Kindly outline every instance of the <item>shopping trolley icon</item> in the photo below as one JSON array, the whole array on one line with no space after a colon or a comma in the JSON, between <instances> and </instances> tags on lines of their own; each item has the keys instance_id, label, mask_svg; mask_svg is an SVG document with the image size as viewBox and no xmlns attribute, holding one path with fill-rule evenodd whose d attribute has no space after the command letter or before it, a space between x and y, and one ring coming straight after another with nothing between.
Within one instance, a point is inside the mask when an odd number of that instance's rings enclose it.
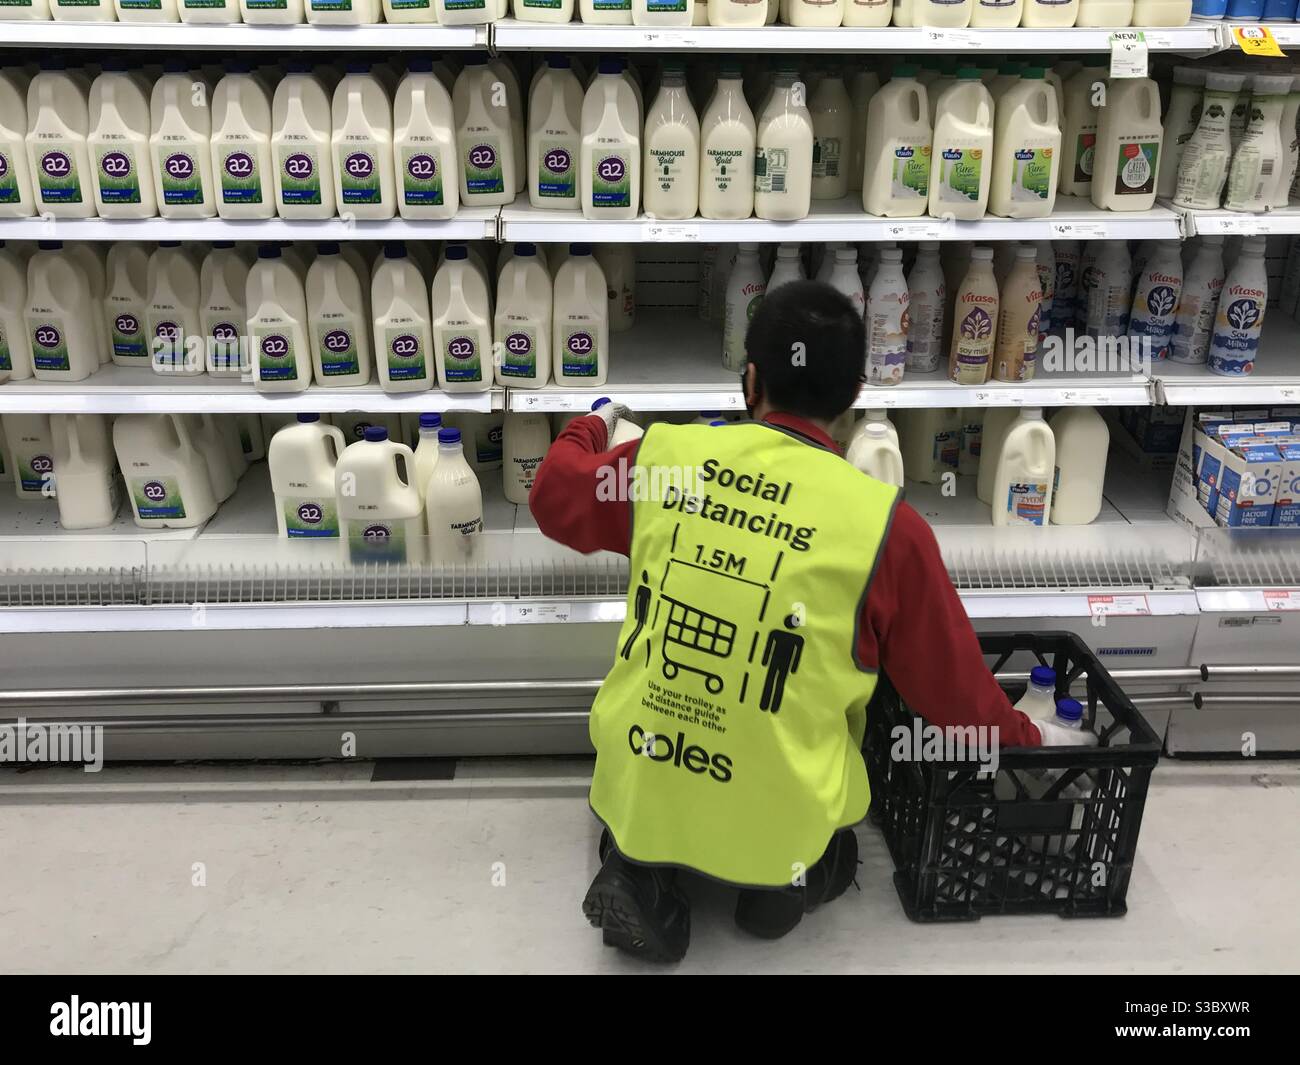
<instances>
[{"instance_id":1,"label":"shopping trolley icon","mask_svg":"<svg viewBox=\"0 0 1300 1065\"><path fill-rule=\"evenodd\" d=\"M662 596L662 603L668 607L668 616L662 645L663 675L672 680L682 670L702 675L707 691L715 695L721 692L724 686L723 677L712 670L720 667L720 661L731 654L736 634L736 626L727 620L705 612L668 596Z\"/></svg>"}]
</instances>

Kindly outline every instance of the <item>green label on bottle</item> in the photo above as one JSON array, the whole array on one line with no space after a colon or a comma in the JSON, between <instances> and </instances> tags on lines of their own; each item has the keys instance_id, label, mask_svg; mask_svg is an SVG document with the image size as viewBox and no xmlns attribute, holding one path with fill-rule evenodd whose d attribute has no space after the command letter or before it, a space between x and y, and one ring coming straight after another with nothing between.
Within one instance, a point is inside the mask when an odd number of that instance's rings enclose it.
<instances>
[{"instance_id":1,"label":"green label on bottle","mask_svg":"<svg viewBox=\"0 0 1300 1065\"><path fill-rule=\"evenodd\" d=\"M615 151L597 151L592 158L592 206L596 208L626 208L631 206L630 160L627 153Z\"/></svg>"},{"instance_id":2,"label":"green label on bottle","mask_svg":"<svg viewBox=\"0 0 1300 1065\"><path fill-rule=\"evenodd\" d=\"M310 0L310 10L320 12L350 12L352 8L351 0Z\"/></svg>"},{"instance_id":3,"label":"green label on bottle","mask_svg":"<svg viewBox=\"0 0 1300 1065\"><path fill-rule=\"evenodd\" d=\"M45 315L32 324L32 342L33 364L36 369L60 372L69 372L70 362L64 326L60 317Z\"/></svg>"},{"instance_id":4,"label":"green label on bottle","mask_svg":"<svg viewBox=\"0 0 1300 1065\"><path fill-rule=\"evenodd\" d=\"M277 165L279 169L281 200L285 205L320 205L321 199L320 164L316 152L312 148L283 143L277 146Z\"/></svg>"},{"instance_id":5,"label":"green label on bottle","mask_svg":"<svg viewBox=\"0 0 1300 1065\"><path fill-rule=\"evenodd\" d=\"M1074 181L1079 182L1090 182L1092 178L1096 139L1096 131L1080 132L1076 139Z\"/></svg>"},{"instance_id":6,"label":"green label on bottle","mask_svg":"<svg viewBox=\"0 0 1300 1065\"><path fill-rule=\"evenodd\" d=\"M54 474L54 463L51 455L47 453L15 455L15 474L18 485L24 493L54 497L56 492Z\"/></svg>"},{"instance_id":7,"label":"green label on bottle","mask_svg":"<svg viewBox=\"0 0 1300 1065\"><path fill-rule=\"evenodd\" d=\"M111 316L111 340L114 357L147 360L149 356L143 316L128 308L114 307L110 304L107 309Z\"/></svg>"},{"instance_id":8,"label":"green label on bottle","mask_svg":"<svg viewBox=\"0 0 1300 1065\"><path fill-rule=\"evenodd\" d=\"M482 354L474 336L466 334L458 334L452 333L447 336L444 347L443 358L445 376L448 382L475 383L482 381Z\"/></svg>"},{"instance_id":9,"label":"green label on bottle","mask_svg":"<svg viewBox=\"0 0 1300 1065\"><path fill-rule=\"evenodd\" d=\"M20 199L20 194L14 162L11 156L0 151L0 204L18 203Z\"/></svg>"},{"instance_id":10,"label":"green label on bottle","mask_svg":"<svg viewBox=\"0 0 1300 1065\"><path fill-rule=\"evenodd\" d=\"M138 516L142 519L182 519L187 516L178 481L172 477L137 477L130 479L131 497Z\"/></svg>"},{"instance_id":11,"label":"green label on bottle","mask_svg":"<svg viewBox=\"0 0 1300 1065\"><path fill-rule=\"evenodd\" d=\"M348 544L351 561L355 563L380 562L405 562L407 558L406 532L404 522L379 520L369 521L350 519L348 525Z\"/></svg>"},{"instance_id":12,"label":"green label on bottle","mask_svg":"<svg viewBox=\"0 0 1300 1065\"><path fill-rule=\"evenodd\" d=\"M506 332L501 344L501 372L504 377L534 378L537 373L537 348L535 328L530 326L511 326L508 322Z\"/></svg>"},{"instance_id":13,"label":"green label on bottle","mask_svg":"<svg viewBox=\"0 0 1300 1065\"><path fill-rule=\"evenodd\" d=\"M1053 151L1051 147L1039 148L1022 147L1014 150L1011 180L1010 201L1015 202L1037 202L1047 199L1051 186Z\"/></svg>"},{"instance_id":14,"label":"green label on bottle","mask_svg":"<svg viewBox=\"0 0 1300 1065\"><path fill-rule=\"evenodd\" d=\"M116 0L122 10L153 11L161 10L162 7L161 0Z\"/></svg>"},{"instance_id":15,"label":"green label on bottle","mask_svg":"<svg viewBox=\"0 0 1300 1065\"><path fill-rule=\"evenodd\" d=\"M199 205L204 203L204 199L200 168L198 162L198 146L185 143L177 145L163 144L159 153L160 163L160 188L164 205Z\"/></svg>"},{"instance_id":16,"label":"green label on bottle","mask_svg":"<svg viewBox=\"0 0 1300 1065\"><path fill-rule=\"evenodd\" d=\"M891 177L891 197L915 197L924 198L928 197L929 185L931 153L929 145L897 145L894 150Z\"/></svg>"},{"instance_id":17,"label":"green label on bottle","mask_svg":"<svg viewBox=\"0 0 1300 1065\"><path fill-rule=\"evenodd\" d=\"M283 503L283 513L287 535L291 538L335 538L339 536L339 524L335 501L330 498L315 498L295 497L285 499Z\"/></svg>"},{"instance_id":18,"label":"green label on bottle","mask_svg":"<svg viewBox=\"0 0 1300 1065\"><path fill-rule=\"evenodd\" d=\"M228 204L259 204L263 203L261 172L255 156L248 146L218 146L219 174L221 202Z\"/></svg>"},{"instance_id":19,"label":"green label on bottle","mask_svg":"<svg viewBox=\"0 0 1300 1065\"><path fill-rule=\"evenodd\" d=\"M564 377L596 377L598 372L598 354L596 338L588 323L562 326L561 372Z\"/></svg>"},{"instance_id":20,"label":"green label on bottle","mask_svg":"<svg viewBox=\"0 0 1300 1065\"><path fill-rule=\"evenodd\" d=\"M545 139L539 144L537 189L539 196L546 198L577 199L575 160L578 156L579 146L576 138Z\"/></svg>"},{"instance_id":21,"label":"green label on bottle","mask_svg":"<svg viewBox=\"0 0 1300 1065\"><path fill-rule=\"evenodd\" d=\"M404 203L409 206L440 206L444 204L443 175L437 151L431 148L427 150L419 147L403 146L400 159Z\"/></svg>"},{"instance_id":22,"label":"green label on bottle","mask_svg":"<svg viewBox=\"0 0 1300 1065\"><path fill-rule=\"evenodd\" d=\"M250 332L250 342L258 360L258 376L261 381L297 381L298 377L296 355L290 330L273 325L256 325Z\"/></svg>"},{"instance_id":23,"label":"green label on bottle","mask_svg":"<svg viewBox=\"0 0 1300 1065\"><path fill-rule=\"evenodd\" d=\"M79 174L74 159L73 146L69 143L41 139L37 142L37 181L40 198L46 204L78 204L84 202Z\"/></svg>"},{"instance_id":24,"label":"green label on bottle","mask_svg":"<svg viewBox=\"0 0 1300 1065\"><path fill-rule=\"evenodd\" d=\"M121 147L96 146L95 153L96 178L101 201L106 204L136 204L141 202L138 165L131 148L125 144Z\"/></svg>"},{"instance_id":25,"label":"green label on bottle","mask_svg":"<svg viewBox=\"0 0 1300 1065\"><path fill-rule=\"evenodd\" d=\"M385 330L385 349L390 381L417 380L427 378L426 353L419 330L408 327L390 327Z\"/></svg>"},{"instance_id":26,"label":"green label on bottle","mask_svg":"<svg viewBox=\"0 0 1300 1065\"><path fill-rule=\"evenodd\" d=\"M940 166L938 201L942 203L961 203L979 200L984 153L982 149L972 148L945 148L938 153Z\"/></svg>"},{"instance_id":27,"label":"green label on bottle","mask_svg":"<svg viewBox=\"0 0 1300 1065\"><path fill-rule=\"evenodd\" d=\"M466 150L463 162L465 173L465 184L468 195L485 195L504 192L504 180L500 157L501 152L499 139L493 136L473 137Z\"/></svg>"},{"instance_id":28,"label":"green label on bottle","mask_svg":"<svg viewBox=\"0 0 1300 1065\"><path fill-rule=\"evenodd\" d=\"M354 375L360 372L358 351L355 342L354 326L350 321L336 317L331 319L319 319L315 324L315 333L318 338L318 355L322 376L329 377Z\"/></svg>"},{"instance_id":29,"label":"green label on bottle","mask_svg":"<svg viewBox=\"0 0 1300 1065\"><path fill-rule=\"evenodd\" d=\"M376 154L370 149L344 143L339 146L339 156L336 162L339 168L340 185L343 204L381 204L382 192Z\"/></svg>"}]
</instances>

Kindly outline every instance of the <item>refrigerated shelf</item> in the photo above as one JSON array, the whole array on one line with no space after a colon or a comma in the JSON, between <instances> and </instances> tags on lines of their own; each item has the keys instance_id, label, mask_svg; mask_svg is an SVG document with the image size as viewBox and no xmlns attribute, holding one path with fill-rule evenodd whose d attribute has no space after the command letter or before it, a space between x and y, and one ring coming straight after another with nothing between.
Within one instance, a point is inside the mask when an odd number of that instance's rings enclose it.
<instances>
[{"instance_id":1,"label":"refrigerated shelf","mask_svg":"<svg viewBox=\"0 0 1300 1065\"><path fill-rule=\"evenodd\" d=\"M110 51L120 49L254 51L289 52L303 50L357 50L393 52L416 49L460 50L488 48L489 34L487 26L458 26L386 24L357 26L208 24L74 21L0 21L0 38L8 48L72 48Z\"/></svg>"},{"instance_id":2,"label":"refrigerated shelf","mask_svg":"<svg viewBox=\"0 0 1300 1065\"><path fill-rule=\"evenodd\" d=\"M1269 310L1265 318L1254 370L1250 375L1237 378L1211 373L1205 366L1166 362L1156 363L1151 370L1158 402L1172 406L1218 406L1226 404L1275 404L1300 402L1300 323L1275 307Z\"/></svg>"}]
</instances>

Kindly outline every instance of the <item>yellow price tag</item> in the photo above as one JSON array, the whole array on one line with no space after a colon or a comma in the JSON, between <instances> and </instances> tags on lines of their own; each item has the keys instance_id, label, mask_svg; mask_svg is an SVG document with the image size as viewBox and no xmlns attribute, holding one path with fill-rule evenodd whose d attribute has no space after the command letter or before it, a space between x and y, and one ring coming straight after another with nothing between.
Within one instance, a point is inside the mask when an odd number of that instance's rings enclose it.
<instances>
[{"instance_id":1,"label":"yellow price tag","mask_svg":"<svg viewBox=\"0 0 1300 1065\"><path fill-rule=\"evenodd\" d=\"M1269 28L1262 26L1235 26L1233 30L1233 35L1239 47L1245 54L1255 56L1276 56L1280 57L1285 55Z\"/></svg>"}]
</instances>

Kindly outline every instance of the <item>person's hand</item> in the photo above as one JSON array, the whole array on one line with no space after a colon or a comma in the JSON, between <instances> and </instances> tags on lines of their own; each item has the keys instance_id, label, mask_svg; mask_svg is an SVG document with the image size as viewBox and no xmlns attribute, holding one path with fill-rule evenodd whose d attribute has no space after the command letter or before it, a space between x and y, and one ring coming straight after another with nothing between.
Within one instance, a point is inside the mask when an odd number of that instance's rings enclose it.
<instances>
[{"instance_id":1,"label":"person's hand","mask_svg":"<svg viewBox=\"0 0 1300 1065\"><path fill-rule=\"evenodd\" d=\"M596 401L591 412L593 416L599 417L605 423L607 434L607 449L612 441L615 428L620 420L625 418L630 419L632 412L627 406L611 401L606 397Z\"/></svg>"},{"instance_id":2,"label":"person's hand","mask_svg":"<svg viewBox=\"0 0 1300 1065\"><path fill-rule=\"evenodd\" d=\"M1031 719L1034 725L1038 728L1043 746L1097 746L1099 742L1098 738L1091 730L1066 728L1049 721Z\"/></svg>"}]
</instances>

